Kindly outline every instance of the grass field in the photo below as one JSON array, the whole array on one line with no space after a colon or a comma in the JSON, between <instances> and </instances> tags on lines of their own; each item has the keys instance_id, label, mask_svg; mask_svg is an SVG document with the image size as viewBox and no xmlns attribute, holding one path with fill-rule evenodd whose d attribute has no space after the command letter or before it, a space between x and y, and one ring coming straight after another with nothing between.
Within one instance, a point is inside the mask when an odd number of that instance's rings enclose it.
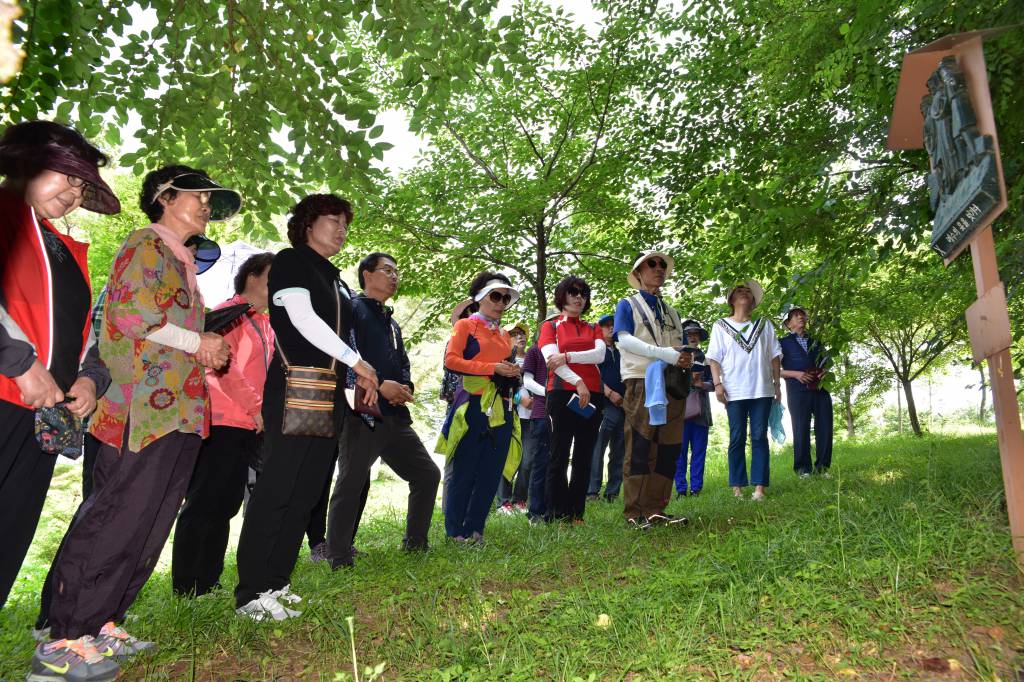
<instances>
[{"instance_id":1,"label":"grass field","mask_svg":"<svg viewBox=\"0 0 1024 682\"><path fill-rule=\"evenodd\" d=\"M837 446L832 480L797 480L786 448L773 457L773 483L765 504L734 500L725 484L724 455L711 457L703 495L673 502L668 511L691 517L689 529L626 530L620 504L591 503L584 526L530 526L524 517L491 517L483 550L445 544L439 514L435 515L430 553L412 556L399 551L404 513L390 505L403 499L399 481L380 481L356 542L362 552L354 570L335 572L301 558L293 577L293 590L305 597L303 617L283 623L258 625L234 616L229 589L197 602L172 598L165 564L150 580L131 611L127 627L136 635L159 642L160 653L125 667L122 679L211 680L352 680L352 646L347 619L352 616L359 679L459 680L914 679L1024 679L1024 581L1012 558L995 436L895 439ZM0 617L0 679L23 679L33 647L28 632L38 604L35 595L71 510L78 473L68 468L59 471L36 543L14 597ZM231 588L235 582L233 555L223 582Z\"/></svg>"}]
</instances>

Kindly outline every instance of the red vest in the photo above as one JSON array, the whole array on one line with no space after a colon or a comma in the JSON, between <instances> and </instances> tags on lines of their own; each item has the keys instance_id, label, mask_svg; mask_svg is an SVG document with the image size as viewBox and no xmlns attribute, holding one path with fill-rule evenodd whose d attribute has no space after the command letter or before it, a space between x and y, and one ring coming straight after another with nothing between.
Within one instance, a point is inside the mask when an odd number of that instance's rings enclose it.
<instances>
[{"instance_id":1,"label":"red vest","mask_svg":"<svg viewBox=\"0 0 1024 682\"><path fill-rule=\"evenodd\" d=\"M18 325L34 346L40 362L48 366L50 359L53 326L51 292L51 277L48 260L43 244L41 230L47 230L57 235L67 247L80 267L86 282L90 282L87 263L87 245L60 233L45 219L40 220L37 229L29 206L18 196L0 187L0 287L8 314ZM0 399L27 408L20 398L20 392L13 380L0 374ZM91 315L87 315L82 334L82 350L86 349L90 326Z\"/></svg>"}]
</instances>

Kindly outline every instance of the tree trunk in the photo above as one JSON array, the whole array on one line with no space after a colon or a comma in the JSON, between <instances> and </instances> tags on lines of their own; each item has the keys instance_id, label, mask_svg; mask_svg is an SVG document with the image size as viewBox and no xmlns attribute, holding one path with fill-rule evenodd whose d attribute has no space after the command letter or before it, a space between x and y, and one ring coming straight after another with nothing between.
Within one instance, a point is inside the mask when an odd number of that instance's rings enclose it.
<instances>
[{"instance_id":1,"label":"tree trunk","mask_svg":"<svg viewBox=\"0 0 1024 682\"><path fill-rule=\"evenodd\" d=\"M855 436L855 424L852 406L852 400L846 400L844 404L844 410L846 421L847 434L849 439L853 439Z\"/></svg>"},{"instance_id":2,"label":"tree trunk","mask_svg":"<svg viewBox=\"0 0 1024 682\"><path fill-rule=\"evenodd\" d=\"M915 405L912 387L912 382L909 380L901 380L904 393L906 398L908 418L914 433L917 437L922 437L922 431L919 423Z\"/></svg>"},{"instance_id":3,"label":"tree trunk","mask_svg":"<svg viewBox=\"0 0 1024 682\"><path fill-rule=\"evenodd\" d=\"M984 424L985 420L985 415L987 395L986 390L986 377L984 364L979 363L978 367L980 378L980 386L981 394L978 418L979 424Z\"/></svg>"},{"instance_id":4,"label":"tree trunk","mask_svg":"<svg viewBox=\"0 0 1024 682\"><path fill-rule=\"evenodd\" d=\"M897 415L898 419L898 432L901 436L903 432L902 414L903 416L902 405L902 397L899 386L899 380L898 379L897 392L897 401L898 411Z\"/></svg>"}]
</instances>

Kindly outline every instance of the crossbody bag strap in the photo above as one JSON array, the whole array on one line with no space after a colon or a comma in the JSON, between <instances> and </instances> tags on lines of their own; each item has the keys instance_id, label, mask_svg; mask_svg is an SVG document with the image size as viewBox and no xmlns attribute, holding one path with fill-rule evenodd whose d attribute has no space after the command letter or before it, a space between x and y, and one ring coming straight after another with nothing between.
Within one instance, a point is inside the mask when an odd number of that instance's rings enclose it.
<instances>
[{"instance_id":1,"label":"crossbody bag strap","mask_svg":"<svg viewBox=\"0 0 1024 682\"><path fill-rule=\"evenodd\" d=\"M639 310L643 322L655 343L660 346L662 343L661 335L654 330L653 322L646 301L638 294L634 294L630 299L632 306Z\"/></svg>"},{"instance_id":2,"label":"crossbody bag strap","mask_svg":"<svg viewBox=\"0 0 1024 682\"><path fill-rule=\"evenodd\" d=\"M328 284L333 290L336 301L336 336L340 337L341 313L341 303L339 289L341 282L338 278L331 282L318 271L313 268L315 273L323 283ZM284 367L287 370L290 366L282 347L279 335L275 339L275 344L281 356ZM333 372L336 366L336 359L331 355L331 362L329 370Z\"/></svg>"},{"instance_id":3,"label":"crossbody bag strap","mask_svg":"<svg viewBox=\"0 0 1024 682\"><path fill-rule=\"evenodd\" d=\"M265 368L265 372L269 371L267 356L267 343L262 332L250 316L246 315L244 316L256 332L260 340L263 351L262 357Z\"/></svg>"}]
</instances>

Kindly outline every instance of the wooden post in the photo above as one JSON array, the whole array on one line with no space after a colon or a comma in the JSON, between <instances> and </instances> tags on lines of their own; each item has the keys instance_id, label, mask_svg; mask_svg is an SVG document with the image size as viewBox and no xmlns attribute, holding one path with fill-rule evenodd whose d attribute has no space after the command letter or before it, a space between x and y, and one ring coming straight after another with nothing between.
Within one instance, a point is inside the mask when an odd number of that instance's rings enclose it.
<instances>
[{"instance_id":1,"label":"wooden post","mask_svg":"<svg viewBox=\"0 0 1024 682\"><path fill-rule=\"evenodd\" d=\"M988 365L1012 544L1019 566L1024 567L1024 444L1010 352L1012 341L1004 288L999 276L991 224L1006 207L1006 193L982 44L982 40L1010 30L1003 28L947 36L905 56L888 141L889 149L910 149L923 147L923 117L920 111L921 99L927 91L927 80L943 57L956 55L976 117L978 133L992 137L1001 196L999 202L977 226L973 236L943 258L947 265L970 245L978 299L966 312L974 362L986 361Z\"/></svg>"}]
</instances>

